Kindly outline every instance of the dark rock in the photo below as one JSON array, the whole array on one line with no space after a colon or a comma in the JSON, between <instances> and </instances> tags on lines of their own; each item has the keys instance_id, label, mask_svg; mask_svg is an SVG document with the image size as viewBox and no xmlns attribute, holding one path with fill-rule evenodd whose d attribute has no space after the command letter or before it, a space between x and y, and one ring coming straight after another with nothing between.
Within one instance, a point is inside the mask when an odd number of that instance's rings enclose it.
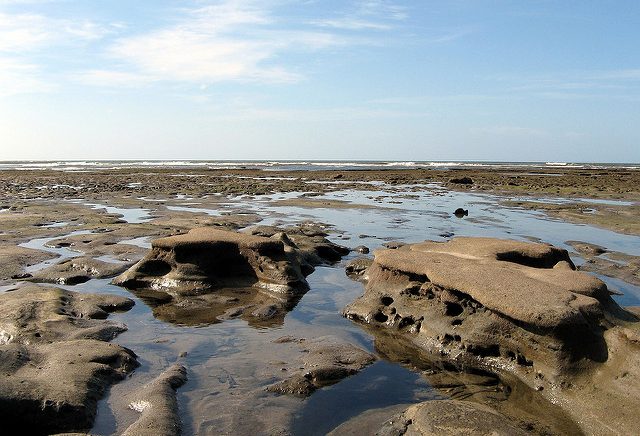
<instances>
[{"instance_id":1,"label":"dark rock","mask_svg":"<svg viewBox=\"0 0 640 436\"><path fill-rule=\"evenodd\" d=\"M406 245L406 243L397 241L391 241L383 244L384 247L388 249L397 249Z\"/></svg>"},{"instance_id":2,"label":"dark rock","mask_svg":"<svg viewBox=\"0 0 640 436\"><path fill-rule=\"evenodd\" d=\"M365 257L359 257L350 261L349 261L345 268L346 274L351 277L363 278L367 270L373 262L373 260L369 258Z\"/></svg>"},{"instance_id":3,"label":"dark rock","mask_svg":"<svg viewBox=\"0 0 640 436\"><path fill-rule=\"evenodd\" d=\"M473 180L469 177L465 176L466 177L456 178L452 178L448 181L451 183L456 184L470 185L473 184Z\"/></svg>"},{"instance_id":4,"label":"dark rock","mask_svg":"<svg viewBox=\"0 0 640 436\"><path fill-rule=\"evenodd\" d=\"M468 216L468 210L461 208L459 208L454 211L454 215L459 218L461 218L465 216Z\"/></svg>"},{"instance_id":5,"label":"dark rock","mask_svg":"<svg viewBox=\"0 0 640 436\"><path fill-rule=\"evenodd\" d=\"M363 245L361 245L356 247L352 250L355 252L357 252L361 254L367 254L370 252L369 248Z\"/></svg>"}]
</instances>

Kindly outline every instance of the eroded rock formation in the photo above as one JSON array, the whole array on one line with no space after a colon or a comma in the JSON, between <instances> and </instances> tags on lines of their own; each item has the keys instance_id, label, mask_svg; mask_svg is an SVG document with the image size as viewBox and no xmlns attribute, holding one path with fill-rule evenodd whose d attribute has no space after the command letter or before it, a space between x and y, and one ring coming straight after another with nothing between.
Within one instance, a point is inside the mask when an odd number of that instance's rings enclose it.
<instances>
[{"instance_id":1,"label":"eroded rock formation","mask_svg":"<svg viewBox=\"0 0 640 436\"><path fill-rule=\"evenodd\" d=\"M305 277L313 271L315 265L338 260L350 250L327 241L320 229L307 226L289 229L285 232L274 227L261 226L238 232L207 228L194 229L185 234L158 239L152 242L152 248L142 260L114 280L114 283L131 289L152 305L156 316L170 322L192 325L217 322L229 318L242 317L253 323L268 325L281 323L286 312L292 308L308 288Z\"/></svg>"},{"instance_id":2,"label":"eroded rock formation","mask_svg":"<svg viewBox=\"0 0 640 436\"><path fill-rule=\"evenodd\" d=\"M97 403L109 385L123 378L137 366L135 354L128 349L106 342L125 330L125 326L104 320L111 311L128 309L134 304L131 299L110 295L83 294L50 287L29 286L0 295L0 394L0 419L7 428L19 429L23 434L49 434L57 432L89 430L95 416Z\"/></svg>"},{"instance_id":3,"label":"eroded rock formation","mask_svg":"<svg viewBox=\"0 0 640 436\"><path fill-rule=\"evenodd\" d=\"M547 398L558 404L587 432L606 434L613 419L622 433L637 431L640 427L629 411L640 398L640 363L632 358L640 349L637 317L621 308L612 300L605 284L593 276L576 271L566 251L549 245L482 238L459 238L444 243L428 242L409 245L393 250L378 250L372 265L364 274L367 281L365 294L343 310L345 316L401 336L423 352L446 359L459 368L476 368L514 375ZM620 387L620 378L625 378L625 389ZM604 405L616 405L614 412Z\"/></svg>"}]
</instances>

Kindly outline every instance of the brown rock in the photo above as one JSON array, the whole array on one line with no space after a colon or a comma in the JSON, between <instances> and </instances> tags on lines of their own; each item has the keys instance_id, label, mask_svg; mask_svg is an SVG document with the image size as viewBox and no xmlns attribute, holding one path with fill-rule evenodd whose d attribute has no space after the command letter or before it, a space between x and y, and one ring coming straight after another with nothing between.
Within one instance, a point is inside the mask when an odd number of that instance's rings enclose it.
<instances>
[{"instance_id":1,"label":"brown rock","mask_svg":"<svg viewBox=\"0 0 640 436\"><path fill-rule=\"evenodd\" d=\"M0 295L0 372L4 375L0 380L0 418L7 428L19 428L26 434L49 434L53 432L87 430L91 427L96 412L97 402L111 383L121 379L137 366L135 354L126 348L104 342L125 330L124 326L102 320L107 316L107 311L126 309L133 305L132 300L114 296L76 293L55 288L45 288L30 286Z\"/></svg>"},{"instance_id":2,"label":"brown rock","mask_svg":"<svg viewBox=\"0 0 640 436\"><path fill-rule=\"evenodd\" d=\"M638 330L640 324L634 315L621 309L612 299L605 284L593 276L576 271L566 251L544 244L481 238L459 238L444 243L430 242L408 245L398 249L377 251L372 265L367 271L368 281L364 295L344 309L345 316L401 336L428 355L442 357L458 368L490 369L498 374L511 373L550 400L562 405L584 430L598 433L604 430L611 418L601 411L605 404L614 404L626 431L634 432L639 426L622 415L640 396L640 365L627 365L627 390L617 389L611 381L599 384L600 396L582 403L565 400L570 397L586 398L585 389L591 388L593 371L604 374L603 378L619 376L622 356L635 352L635 341L628 339L613 342L613 338L634 336L628 332Z\"/></svg>"},{"instance_id":3,"label":"brown rock","mask_svg":"<svg viewBox=\"0 0 640 436\"><path fill-rule=\"evenodd\" d=\"M141 413L141 417L124 431L123 436L172 436L179 435L181 426L176 397L176 390L187 381L186 369L180 365L176 364L164 371L161 375L132 396L129 408Z\"/></svg>"},{"instance_id":4,"label":"brown rock","mask_svg":"<svg viewBox=\"0 0 640 436\"><path fill-rule=\"evenodd\" d=\"M296 341L298 345L302 344L305 348L302 360L302 370L285 380L268 387L267 390L274 393L289 394L300 396L307 396L323 386L328 386L356 373L376 360L375 356L359 348L347 343L340 343L328 338L319 338L312 341Z\"/></svg>"}]
</instances>

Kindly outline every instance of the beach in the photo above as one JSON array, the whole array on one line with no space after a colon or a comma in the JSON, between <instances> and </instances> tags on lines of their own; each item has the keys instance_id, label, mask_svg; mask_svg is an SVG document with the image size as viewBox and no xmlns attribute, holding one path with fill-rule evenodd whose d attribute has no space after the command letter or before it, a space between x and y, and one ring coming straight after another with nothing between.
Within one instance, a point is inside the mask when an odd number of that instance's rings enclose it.
<instances>
[{"instance_id":1,"label":"beach","mask_svg":"<svg viewBox=\"0 0 640 436\"><path fill-rule=\"evenodd\" d=\"M640 304L640 168L633 165L511 164L443 165L307 163L176 163L163 165L138 162L93 165L73 162L55 166L4 163L0 175L0 260L0 291L12 296L12 309L31 298L33 286L59 289L63 297L46 294L42 301L70 300L69 316L85 313L82 336L37 318L39 339L21 340L27 355L62 340L110 341L120 357L102 358L115 374L100 379L102 387L94 393L96 412L83 421L60 423L60 431L83 431L98 435L124 432L147 412L135 395L151 386L149 398L176 397L166 408L164 432L181 426L183 434L350 434L354 421L375 430L393 415L412 416L409 406L437 400L470 402L493 411L520 430L535 434L599 433L603 418L597 414L581 423L577 415L603 406L604 398L618 398L617 390L600 398L595 392L579 398L577 392L548 380L554 376L579 386L602 363L601 386L616 386L618 377L599 356L569 369L538 350L540 361L513 356L514 368L500 367L508 355L464 348L476 361L453 360L456 340L443 341L446 352L436 359L412 338L410 328L389 333L390 320L363 322L369 302L353 303L371 291L385 297L385 276L371 269L370 261L403 274L401 263L373 252L430 240L445 243L463 237L504 239L530 244L513 250L533 250L545 243L567 252L551 264L573 264L572 272L601 280L614 295L577 311L603 310L596 324L628 338L615 343L605 336L617 368L628 365L628 402L637 396L633 357L638 335L637 308ZM207 255L181 252L176 248L213 242L234 247L234 263L248 261L265 289L247 283L219 281L219 291L201 292L197 285L163 291L149 279L165 274L173 280L200 283L202 273L191 268ZM517 325L540 336L520 338L562 348L553 341L546 344L552 324L537 324L524 316ZM492 312L519 316L470 292L473 301L460 316L460 324L479 315L465 311L480 302ZM618 411L609 423L612 434L639 429L631 417ZM357 258L368 258L359 271L370 271L369 281L344 273ZM221 231L182 242L179 236L200 227ZM93 296L91 311L80 303L83 294L107 295L116 300L107 303ZM22 335L2 326L4 344L16 343ZM459 259L481 249L472 244L452 250ZM448 287L436 282L436 300L445 302ZM44 384L34 391L53 392L44 364ZM276 285L293 288L294 281L304 290L273 291ZM425 284L411 275L411 287ZM602 291L596 283L590 296Z\"/></svg>"}]
</instances>

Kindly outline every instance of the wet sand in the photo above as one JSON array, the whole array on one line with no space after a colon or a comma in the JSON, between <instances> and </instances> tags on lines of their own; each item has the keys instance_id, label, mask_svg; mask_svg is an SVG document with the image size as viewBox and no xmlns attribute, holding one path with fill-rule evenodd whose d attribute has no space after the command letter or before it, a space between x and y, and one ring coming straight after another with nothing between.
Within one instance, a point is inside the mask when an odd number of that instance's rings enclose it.
<instances>
[{"instance_id":1,"label":"wet sand","mask_svg":"<svg viewBox=\"0 0 640 436\"><path fill-rule=\"evenodd\" d=\"M542 240L569 249L575 262L626 294L615 298L621 305L640 305L638 282L640 171L549 169L524 173L514 169L490 170L289 171L228 170L147 168L82 172L40 171L0 171L0 257L4 262L0 282L1 290L24 286L31 275L66 258L81 256L117 263L137 262L145 253L151 239L185 232L201 225L233 230L256 224L295 225L307 221L323 225L332 241L353 248L362 244L373 250L392 240L411 242L427 239L444 240L454 235L506 237L524 240ZM365 410L409 404L428 399L462 395L486 404L496 400L487 398L487 387L503 396L506 380L468 379L442 368L431 368L375 339L370 333L340 316L341 309L362 294L362 285L345 276L344 265L359 254L353 253L337 264L320 267L308 277L310 289L283 319L272 325L252 326L242 319L212 319L176 314L159 320L144 300L100 277L62 288L82 292L110 293L132 298L136 304L129 312L112 314L111 318L130 327L113 342L136 351L141 365L130 378L113 386L106 399L101 401L92 434L123 432L138 416L128 408L127 397L176 362L186 366L189 380L178 391L178 404L185 434L266 434L324 434ZM287 335L310 340L321 337L356 345L379 356L380 360L349 379L314 393L307 400L268 393L265 388L284 379L302 365L301 348L277 341ZM528 413L542 434L547 427L570 433L571 424L544 411L551 406L540 399L540 412L525 411L534 392L516 391L519 395L507 395L500 408L518 420ZM585 250L575 240L604 247L601 253ZM459 206L469 210L469 217L457 218L451 213ZM468 176L472 184L450 181Z\"/></svg>"}]
</instances>

